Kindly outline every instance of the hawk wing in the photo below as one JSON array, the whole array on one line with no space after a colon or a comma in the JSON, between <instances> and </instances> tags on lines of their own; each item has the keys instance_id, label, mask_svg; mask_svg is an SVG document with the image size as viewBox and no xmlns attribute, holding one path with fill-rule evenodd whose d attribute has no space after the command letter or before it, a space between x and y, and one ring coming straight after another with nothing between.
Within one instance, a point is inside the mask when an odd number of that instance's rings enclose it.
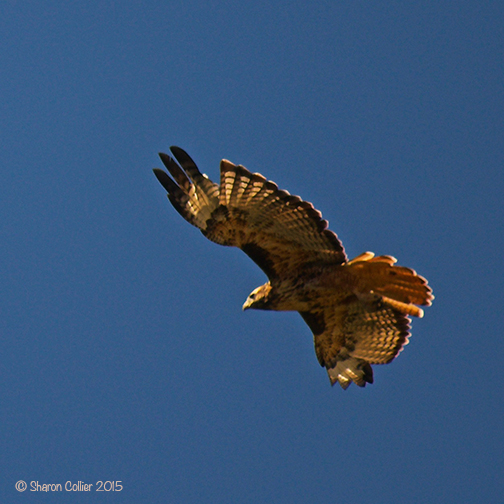
<instances>
[{"instance_id":1,"label":"hawk wing","mask_svg":"<svg viewBox=\"0 0 504 504\"><path fill-rule=\"evenodd\" d=\"M370 364L386 364L393 360L408 342L410 319L400 312L384 304L384 303L368 310L356 297L345 305L327 308L312 312L301 312L302 316L314 333L315 351L320 364L326 368L332 385L337 381L345 390L352 381L361 387L368 383L373 383L373 372Z\"/></svg>"},{"instance_id":2,"label":"hawk wing","mask_svg":"<svg viewBox=\"0 0 504 504\"><path fill-rule=\"evenodd\" d=\"M220 185L215 184L199 171L196 165L186 152L176 146L170 149L180 166L168 155L160 154L161 159L172 176L173 181L164 170L154 169L155 175L168 192L169 199L178 212L189 222L200 229L207 238L219 244L239 247L260 266L270 279L297 274L300 268L308 264L322 261L326 264L343 264L347 259L343 247L335 233L327 229L328 224L312 204L279 189L277 185L257 173L252 173L242 166L222 159L220 167L221 174Z\"/></svg>"}]
</instances>

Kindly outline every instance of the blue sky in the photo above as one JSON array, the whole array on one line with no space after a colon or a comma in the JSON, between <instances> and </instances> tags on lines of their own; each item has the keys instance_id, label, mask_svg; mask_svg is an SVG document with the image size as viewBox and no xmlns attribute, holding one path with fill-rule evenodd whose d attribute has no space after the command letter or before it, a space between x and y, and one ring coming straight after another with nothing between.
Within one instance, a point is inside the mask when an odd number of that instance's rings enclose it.
<instances>
[{"instance_id":1,"label":"blue sky","mask_svg":"<svg viewBox=\"0 0 504 504\"><path fill-rule=\"evenodd\" d=\"M1 502L56 500L34 492L17 493L16 481L47 483L122 481L122 492L62 492L60 502L108 502L239 503L373 502L377 503L470 502L499 503L504 495L502 358L503 352L503 223L504 9L500 2L213 2L146 1L142 2L2 2L1 9L0 87L2 166L0 280L2 285L0 331L3 344L0 409ZM182 146L214 181L221 157L246 166L316 205L352 257L366 250L393 255L428 279L437 298L422 320L414 320L411 342L391 365L375 367L375 384L364 389L331 387L314 354L311 333L298 314L240 311L246 296L266 278L241 251L213 245L174 211L150 169L161 165L156 154L172 145Z\"/></svg>"}]
</instances>

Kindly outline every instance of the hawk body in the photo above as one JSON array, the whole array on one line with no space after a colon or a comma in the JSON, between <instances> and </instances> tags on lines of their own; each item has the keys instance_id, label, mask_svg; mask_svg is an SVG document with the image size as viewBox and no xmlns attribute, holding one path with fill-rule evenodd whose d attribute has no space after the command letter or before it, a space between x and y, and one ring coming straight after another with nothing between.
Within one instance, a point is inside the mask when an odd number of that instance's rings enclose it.
<instances>
[{"instance_id":1,"label":"hawk body","mask_svg":"<svg viewBox=\"0 0 504 504\"><path fill-rule=\"evenodd\" d=\"M173 179L164 170L154 169L155 175L168 193L168 197L175 208L187 221L199 228L208 239L222 245L239 247L265 272L269 280L250 294L242 308L299 312L313 333L317 359L327 370L331 383L338 382L345 389L352 381L361 386L373 382L372 364L390 363L408 341L410 316L423 317L423 312L417 305L430 305L433 297L426 280L411 269L394 265L396 261L392 256L377 256L367 251L349 262L337 234L327 229L327 223L312 204L282 190L259 174L225 160L221 161L220 185L214 183L201 173L186 152L176 146L170 148L178 163L167 154L159 154Z\"/></svg>"}]
</instances>

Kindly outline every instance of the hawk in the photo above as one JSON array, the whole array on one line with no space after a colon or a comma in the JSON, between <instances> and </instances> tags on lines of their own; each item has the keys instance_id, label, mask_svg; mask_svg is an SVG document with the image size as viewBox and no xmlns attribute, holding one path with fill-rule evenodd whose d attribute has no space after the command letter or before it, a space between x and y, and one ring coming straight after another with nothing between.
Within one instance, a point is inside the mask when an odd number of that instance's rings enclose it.
<instances>
[{"instance_id":1,"label":"hawk","mask_svg":"<svg viewBox=\"0 0 504 504\"><path fill-rule=\"evenodd\" d=\"M353 382L361 387L373 382L372 364L385 364L391 362L408 342L411 319L407 316L423 317L423 310L416 305L430 306L433 298L432 291L425 279L409 268L398 266L394 257L387 255L379 256L366 252L349 261L336 234L328 229L328 224L312 204L284 190L258 173L252 173L243 166L222 159L220 166L220 184L216 184L199 171L191 157L182 148L170 147L171 152L178 163L169 155L160 153L160 158L172 177L162 170L154 169L155 175L165 189L174 208L191 224L199 228L205 237L219 245L240 247L265 273L269 281L251 292L242 309L298 311L313 333L316 356L327 372L332 385L338 382L344 390Z\"/></svg>"}]
</instances>

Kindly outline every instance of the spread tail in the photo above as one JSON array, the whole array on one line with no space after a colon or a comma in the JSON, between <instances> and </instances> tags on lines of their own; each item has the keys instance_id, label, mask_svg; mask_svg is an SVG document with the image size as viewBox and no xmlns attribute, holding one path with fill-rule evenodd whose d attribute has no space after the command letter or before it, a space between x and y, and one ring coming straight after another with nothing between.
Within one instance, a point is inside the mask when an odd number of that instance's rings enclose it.
<instances>
[{"instance_id":1,"label":"spread tail","mask_svg":"<svg viewBox=\"0 0 504 504\"><path fill-rule=\"evenodd\" d=\"M364 302L368 296L370 301L379 296L383 302L403 314L419 317L423 317L423 310L416 305L430 306L434 297L426 279L419 275L412 269L394 265L398 261L392 256L375 256L370 252L365 252L346 264L354 272L358 281L357 294Z\"/></svg>"}]
</instances>

